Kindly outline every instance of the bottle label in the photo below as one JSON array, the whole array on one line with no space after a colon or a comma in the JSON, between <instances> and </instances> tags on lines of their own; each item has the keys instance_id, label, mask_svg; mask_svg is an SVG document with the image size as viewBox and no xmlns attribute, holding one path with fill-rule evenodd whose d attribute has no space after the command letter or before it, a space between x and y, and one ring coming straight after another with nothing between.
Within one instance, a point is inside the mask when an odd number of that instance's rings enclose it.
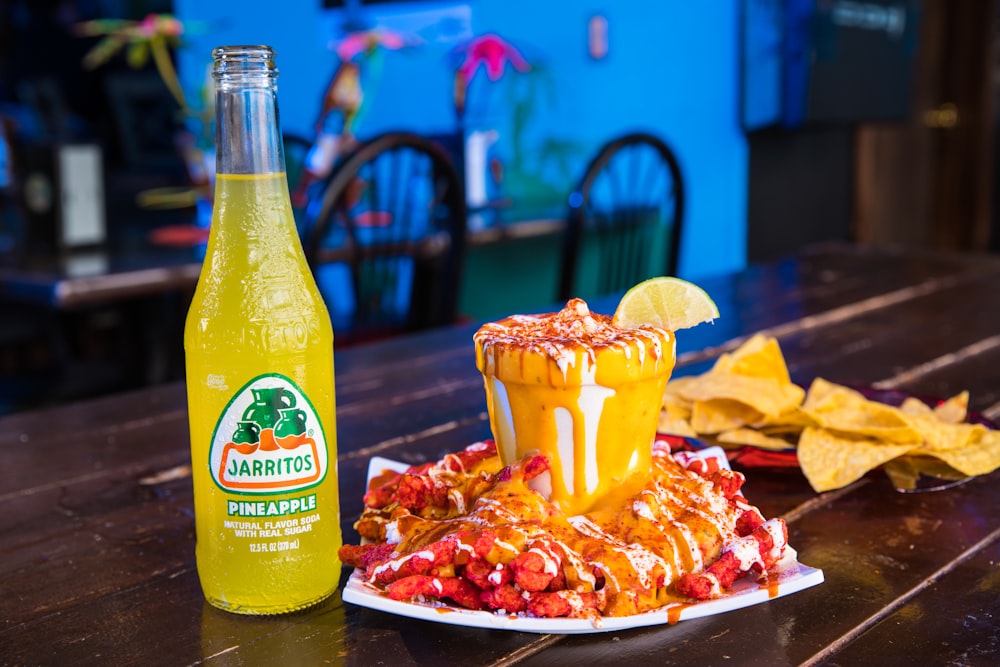
<instances>
[{"instance_id":1,"label":"bottle label","mask_svg":"<svg viewBox=\"0 0 1000 667\"><path fill-rule=\"evenodd\" d=\"M213 434L209 454L211 474L217 485L226 492L246 494L284 493L310 488L322 482L328 470L327 443L321 422L308 398L292 380L280 374L267 374L256 377L235 393L220 417Z\"/></svg>"}]
</instances>

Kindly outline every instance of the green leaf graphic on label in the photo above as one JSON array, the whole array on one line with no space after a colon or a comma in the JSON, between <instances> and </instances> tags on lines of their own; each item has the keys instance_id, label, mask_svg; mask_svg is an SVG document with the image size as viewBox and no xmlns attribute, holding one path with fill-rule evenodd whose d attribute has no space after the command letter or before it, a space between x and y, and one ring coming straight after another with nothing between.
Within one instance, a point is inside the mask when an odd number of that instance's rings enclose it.
<instances>
[{"instance_id":1,"label":"green leaf graphic on label","mask_svg":"<svg viewBox=\"0 0 1000 667\"><path fill-rule=\"evenodd\" d=\"M213 434L209 455L210 470L215 483L225 491L250 494L284 493L309 488L322 482L328 470L327 444L322 424L310 401L293 381L281 374L269 374L256 377L235 393L220 417Z\"/></svg>"}]
</instances>

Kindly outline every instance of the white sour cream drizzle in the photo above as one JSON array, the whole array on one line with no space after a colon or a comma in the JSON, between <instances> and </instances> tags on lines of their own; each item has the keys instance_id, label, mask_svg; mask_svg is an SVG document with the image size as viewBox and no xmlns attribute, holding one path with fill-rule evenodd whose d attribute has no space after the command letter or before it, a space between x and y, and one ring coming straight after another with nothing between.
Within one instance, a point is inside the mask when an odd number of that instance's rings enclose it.
<instances>
[{"instance_id":1,"label":"white sour cream drizzle","mask_svg":"<svg viewBox=\"0 0 1000 667\"><path fill-rule=\"evenodd\" d=\"M429 550L422 550L408 554L396 559L385 562L374 568L368 581L374 581L378 575L390 569L396 573L405 563L414 558L419 558L430 561L434 561L435 557L433 552Z\"/></svg>"},{"instance_id":2,"label":"white sour cream drizzle","mask_svg":"<svg viewBox=\"0 0 1000 667\"><path fill-rule=\"evenodd\" d=\"M498 445L502 445L504 449L499 453L504 461L511 461L516 459L516 434L511 406L506 387L502 381L494 375L484 376L488 389L487 393L488 399L492 401L494 408L493 412L497 421L495 426L500 433L497 433Z\"/></svg>"},{"instance_id":3,"label":"white sour cream drizzle","mask_svg":"<svg viewBox=\"0 0 1000 667\"><path fill-rule=\"evenodd\" d=\"M538 547L531 547L527 551L538 555L542 558L544 566L543 572L554 577L557 575L560 570L560 563L556 558L549 550Z\"/></svg>"},{"instance_id":4,"label":"white sour cream drizzle","mask_svg":"<svg viewBox=\"0 0 1000 667\"><path fill-rule=\"evenodd\" d=\"M787 543L786 534L782 527L782 523L776 519L770 519L763 524L763 528L771 535L773 543L772 549L768 553L770 561L776 561L780 558Z\"/></svg>"}]
</instances>

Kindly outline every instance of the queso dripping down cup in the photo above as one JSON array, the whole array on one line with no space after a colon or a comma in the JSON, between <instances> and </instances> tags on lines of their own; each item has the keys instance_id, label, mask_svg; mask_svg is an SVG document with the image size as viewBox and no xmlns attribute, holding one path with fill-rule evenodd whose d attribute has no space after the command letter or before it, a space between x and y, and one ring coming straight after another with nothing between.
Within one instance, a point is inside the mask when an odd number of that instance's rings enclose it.
<instances>
[{"instance_id":1,"label":"queso dripping down cup","mask_svg":"<svg viewBox=\"0 0 1000 667\"><path fill-rule=\"evenodd\" d=\"M599 504L600 499L632 475L650 472L652 451L664 390L675 363L675 339L672 332L654 327L617 328L608 316L591 313L583 299L571 299L560 312L541 315L515 315L482 326L474 336L477 366L483 375L490 423L501 460L508 465L530 454L543 454L549 459L550 471L532 481L533 487L569 515L585 513Z\"/></svg>"}]
</instances>

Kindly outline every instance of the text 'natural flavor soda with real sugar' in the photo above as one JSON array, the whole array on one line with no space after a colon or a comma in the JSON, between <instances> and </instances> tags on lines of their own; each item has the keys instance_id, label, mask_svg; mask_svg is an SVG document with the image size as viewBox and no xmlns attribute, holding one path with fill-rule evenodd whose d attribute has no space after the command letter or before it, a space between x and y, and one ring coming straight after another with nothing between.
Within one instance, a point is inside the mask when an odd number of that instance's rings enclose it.
<instances>
[{"instance_id":1,"label":"text 'natural flavor soda with real sugar'","mask_svg":"<svg viewBox=\"0 0 1000 667\"><path fill-rule=\"evenodd\" d=\"M198 573L206 599L213 605L234 612L250 614L282 613L306 607L331 595L339 582L341 534L338 498L332 327L329 316L304 257L290 205L277 107L274 54L267 46L233 46L215 48L213 72L216 88L216 178L213 219L204 264L185 327L185 350L196 525Z\"/></svg>"}]
</instances>

